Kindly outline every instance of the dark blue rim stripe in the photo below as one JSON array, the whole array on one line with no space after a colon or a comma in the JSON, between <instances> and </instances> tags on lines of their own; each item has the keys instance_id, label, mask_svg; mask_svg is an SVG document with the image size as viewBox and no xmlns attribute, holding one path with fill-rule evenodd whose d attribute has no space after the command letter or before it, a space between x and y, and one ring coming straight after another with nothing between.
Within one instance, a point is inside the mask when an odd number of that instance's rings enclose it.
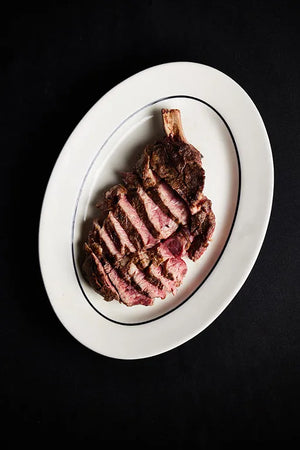
<instances>
[{"instance_id":1,"label":"dark blue rim stripe","mask_svg":"<svg viewBox=\"0 0 300 450\"><path fill-rule=\"evenodd\" d=\"M222 115L210 104L196 97L185 95L173 95L156 100L142 107L130 115L120 123L105 141L94 157L85 175L80 188L76 203L72 224L72 257L75 274L80 288L84 297L92 308L101 316L107 320L116 324L126 326L136 326L141 325L155 321L171 313L180 307L185 303L196 293L209 277L217 265L223 254L232 233L239 206L241 181L241 171L239 154L233 134L228 124ZM185 299L181 303L170 310L154 318L149 319L145 321L133 323L128 323L122 322L109 318L98 310L92 303L87 296L82 286L76 266L74 244L74 236L76 216L80 197L86 180L89 173L100 153L110 139L128 120L141 111L160 102L175 98L185 98L197 101L204 104L210 108L221 118L227 129L234 145L238 164L238 172L239 176L238 185L238 192L236 208L230 231L229 232L227 239L219 256L209 272L196 289Z\"/></svg>"}]
</instances>

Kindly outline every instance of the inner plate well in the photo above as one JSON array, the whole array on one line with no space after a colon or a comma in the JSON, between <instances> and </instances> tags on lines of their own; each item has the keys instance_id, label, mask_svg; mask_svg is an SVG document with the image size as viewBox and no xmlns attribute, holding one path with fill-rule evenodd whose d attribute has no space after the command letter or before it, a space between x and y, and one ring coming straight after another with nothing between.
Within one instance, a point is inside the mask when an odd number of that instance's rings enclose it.
<instances>
[{"instance_id":1,"label":"inner plate well","mask_svg":"<svg viewBox=\"0 0 300 450\"><path fill-rule=\"evenodd\" d=\"M230 236L237 210L240 187L240 170L238 152L231 130L219 112L210 105L198 98L178 95L158 100L134 112L121 123L106 139L92 161L81 185L73 221L72 255L77 278L83 295L83 301L87 301L99 314L111 321L126 325L136 325L155 320L169 313L187 301L191 295L201 287L220 259ZM207 250L196 263L185 258L189 270L176 295L169 294L164 300L156 299L153 306L147 307L141 305L128 307L115 301L107 302L89 286L82 276L81 267L83 255L82 249L93 219L101 213L95 206L107 189L122 180L118 174L121 171L131 170L146 145L154 142L164 135L161 114L161 108L176 108L181 110L183 129L187 140L203 154L203 165L206 175L204 194L212 200L212 207L216 217L216 226L213 238ZM198 299L201 303L201 291Z\"/></svg>"}]
</instances>

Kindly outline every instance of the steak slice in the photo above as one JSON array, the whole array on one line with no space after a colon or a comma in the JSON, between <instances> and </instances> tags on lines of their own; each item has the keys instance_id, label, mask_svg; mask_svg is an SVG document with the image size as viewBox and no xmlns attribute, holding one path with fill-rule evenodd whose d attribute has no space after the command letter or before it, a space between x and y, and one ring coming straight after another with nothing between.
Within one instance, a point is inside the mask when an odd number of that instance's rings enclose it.
<instances>
[{"instance_id":1,"label":"steak slice","mask_svg":"<svg viewBox=\"0 0 300 450\"><path fill-rule=\"evenodd\" d=\"M110 231L115 234L118 238L118 240L120 244L119 250L122 255L124 255L127 253L134 252L137 250L136 249L130 240L128 235L117 219L115 217L111 211L109 211L108 216L109 219L113 227L114 228Z\"/></svg>"},{"instance_id":2,"label":"steak slice","mask_svg":"<svg viewBox=\"0 0 300 450\"><path fill-rule=\"evenodd\" d=\"M84 263L82 267L84 276L95 291L102 295L106 301L111 301L114 299L119 300L119 296L116 290L110 281L101 263L90 247L85 243L85 250L87 255L85 259Z\"/></svg>"},{"instance_id":3,"label":"steak slice","mask_svg":"<svg viewBox=\"0 0 300 450\"><path fill-rule=\"evenodd\" d=\"M188 255L190 259L194 261L198 260L207 248L210 240L211 240L216 224L215 220L215 216L211 208L211 202L207 197L201 205L201 210L191 218L191 232L194 238L188 250Z\"/></svg>"},{"instance_id":4,"label":"steak slice","mask_svg":"<svg viewBox=\"0 0 300 450\"><path fill-rule=\"evenodd\" d=\"M118 250L114 242L114 240L108 232L105 226L101 227L100 227L98 223L96 222L94 226L98 230L99 234L100 240L105 246L109 255L112 255L113 259L117 260L123 257L122 256L122 255Z\"/></svg>"},{"instance_id":5,"label":"steak slice","mask_svg":"<svg viewBox=\"0 0 300 450\"><path fill-rule=\"evenodd\" d=\"M115 263L116 259L113 253L112 254L104 241L101 237L100 235L101 227L98 222L99 221L95 219L93 222L93 225L88 235L88 238L84 249L87 255L87 249L86 245L92 249L92 250L98 258L98 259L102 258L103 254L105 255L107 259L113 263Z\"/></svg>"}]
</instances>

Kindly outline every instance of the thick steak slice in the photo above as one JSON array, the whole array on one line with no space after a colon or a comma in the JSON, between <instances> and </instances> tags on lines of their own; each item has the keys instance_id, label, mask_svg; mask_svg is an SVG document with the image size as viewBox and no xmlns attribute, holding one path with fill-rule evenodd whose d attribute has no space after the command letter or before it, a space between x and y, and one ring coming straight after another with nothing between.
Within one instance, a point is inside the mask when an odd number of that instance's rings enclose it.
<instances>
[{"instance_id":1,"label":"thick steak slice","mask_svg":"<svg viewBox=\"0 0 300 450\"><path fill-rule=\"evenodd\" d=\"M96 255L98 257L102 257L103 253L107 259L113 264L117 261L117 257L115 255L117 252L113 244L110 239L107 239L108 243L114 248L113 254L100 235L101 230L101 226L99 224L97 220L93 220L93 225L88 235L87 244L92 250ZM94 251L96 246L97 252ZM104 233L105 235L105 230Z\"/></svg>"},{"instance_id":2,"label":"thick steak slice","mask_svg":"<svg viewBox=\"0 0 300 450\"><path fill-rule=\"evenodd\" d=\"M85 250L87 255L82 268L85 277L94 290L103 296L106 301L110 301L114 299L119 300L119 296L116 290L110 281L101 263L88 245L86 243Z\"/></svg>"},{"instance_id":3,"label":"thick steak slice","mask_svg":"<svg viewBox=\"0 0 300 450\"><path fill-rule=\"evenodd\" d=\"M115 238L117 237L119 244L118 249L121 254L124 255L128 253L134 252L137 250L136 249L130 240L127 233L113 214L112 211L109 211L107 219L106 218L105 223L108 218L112 226L110 229L111 235L114 234Z\"/></svg>"},{"instance_id":4,"label":"thick steak slice","mask_svg":"<svg viewBox=\"0 0 300 450\"><path fill-rule=\"evenodd\" d=\"M121 259L122 257L122 255L118 250L113 240L108 233L105 227L101 227L99 230L99 234L101 241L103 241L105 243L106 247L111 255L113 255L116 260ZM96 225L97 228L100 225Z\"/></svg>"},{"instance_id":5,"label":"thick steak slice","mask_svg":"<svg viewBox=\"0 0 300 450\"><path fill-rule=\"evenodd\" d=\"M192 242L188 250L188 255L191 260L195 261L199 259L206 249L212 237L215 227L215 216L211 208L211 201L207 198L201 205L200 211L192 217L191 222L191 232L194 237Z\"/></svg>"},{"instance_id":6,"label":"thick steak slice","mask_svg":"<svg viewBox=\"0 0 300 450\"><path fill-rule=\"evenodd\" d=\"M124 254L124 250L123 250L121 241L117 232L116 231L110 215L111 213L110 211L109 214L104 221L103 226L110 239L113 243L118 253L123 254Z\"/></svg>"}]
</instances>

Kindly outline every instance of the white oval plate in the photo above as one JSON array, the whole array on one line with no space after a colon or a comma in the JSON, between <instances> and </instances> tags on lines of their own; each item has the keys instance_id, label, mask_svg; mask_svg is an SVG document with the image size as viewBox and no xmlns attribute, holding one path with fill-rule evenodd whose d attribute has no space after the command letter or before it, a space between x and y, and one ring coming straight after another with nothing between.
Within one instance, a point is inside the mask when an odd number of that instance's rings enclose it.
<instances>
[{"instance_id":1,"label":"white oval plate","mask_svg":"<svg viewBox=\"0 0 300 450\"><path fill-rule=\"evenodd\" d=\"M74 337L94 351L114 358L131 359L147 357L167 351L185 342L206 328L227 306L244 283L256 260L266 232L271 210L273 191L273 166L271 148L263 122L253 102L241 87L226 75L211 67L189 62L177 62L156 66L134 75L111 90L94 105L77 126L66 143L55 165L46 190L41 213L39 235L39 252L42 275L50 301L59 319ZM129 308L115 301L107 303L88 286L80 271L81 249L92 219L98 214L95 204L101 193L108 187L119 181L117 171L130 169L145 145L163 136L160 108L177 108L181 110L184 131L187 138L204 155L203 164L206 174L204 193L212 200L217 223L213 239L204 255L195 263L188 261L188 273L176 296L169 295L165 300L157 299L152 307L136 306Z\"/></svg>"}]
</instances>

